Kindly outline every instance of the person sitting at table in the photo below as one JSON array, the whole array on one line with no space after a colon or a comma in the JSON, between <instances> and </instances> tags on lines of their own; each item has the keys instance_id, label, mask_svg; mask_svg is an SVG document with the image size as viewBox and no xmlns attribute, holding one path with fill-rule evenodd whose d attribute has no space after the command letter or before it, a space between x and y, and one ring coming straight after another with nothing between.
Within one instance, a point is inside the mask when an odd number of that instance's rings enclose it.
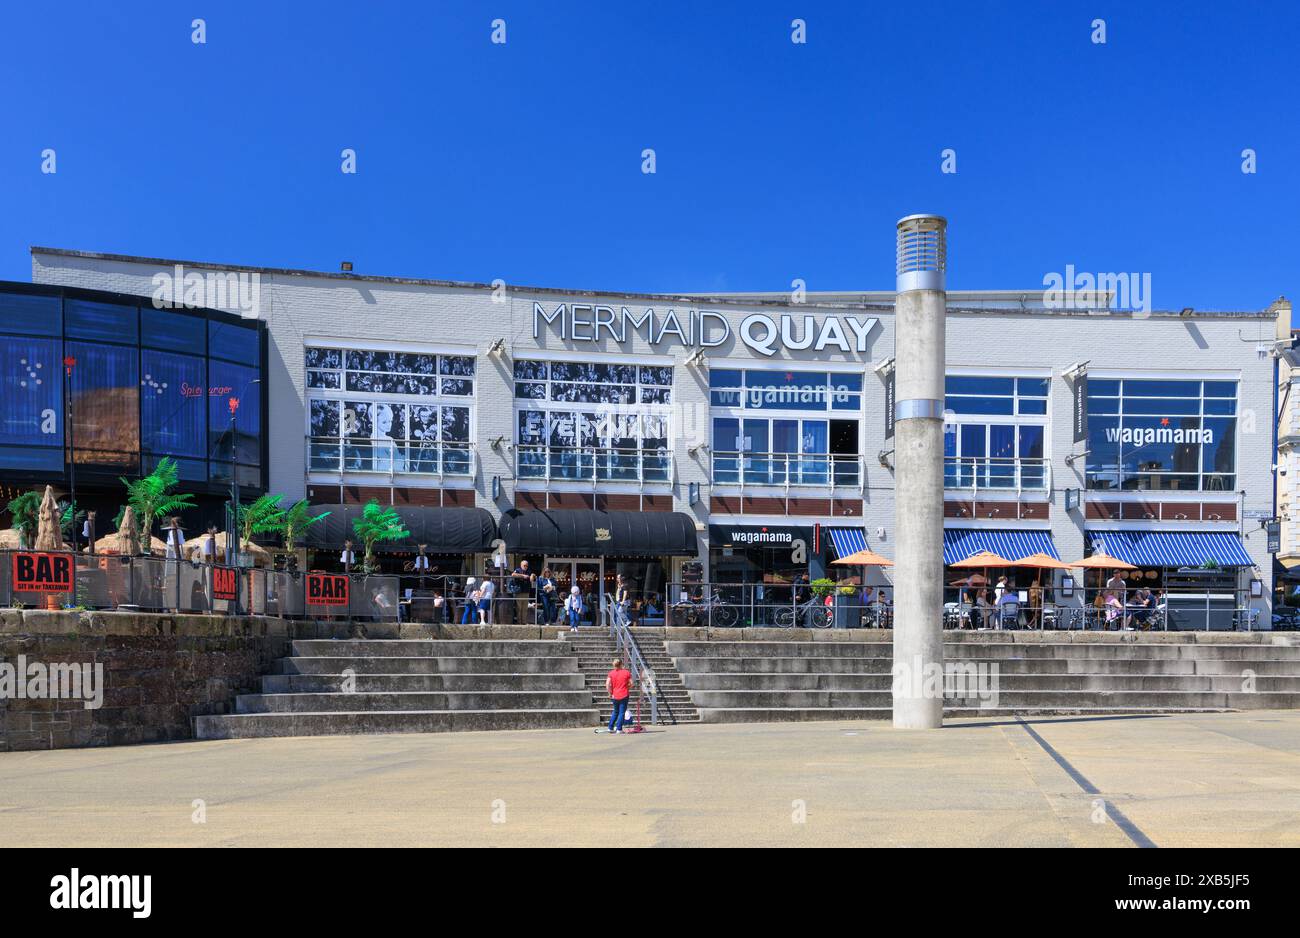
<instances>
[{"instance_id":1,"label":"person sitting at table","mask_svg":"<svg viewBox=\"0 0 1300 938\"><path fill-rule=\"evenodd\" d=\"M1137 590L1130 599L1128 610L1129 622L1143 630L1150 629L1149 621L1153 613L1155 605L1155 600L1150 590L1144 587Z\"/></svg>"},{"instance_id":2,"label":"person sitting at table","mask_svg":"<svg viewBox=\"0 0 1300 938\"><path fill-rule=\"evenodd\" d=\"M1003 582L1001 593L996 601L999 627L1003 626L1004 621L1009 623L1009 628L1013 629L1018 626L1019 610L1019 594L1010 583Z\"/></svg>"},{"instance_id":3,"label":"person sitting at table","mask_svg":"<svg viewBox=\"0 0 1300 938\"><path fill-rule=\"evenodd\" d=\"M990 591L986 588L982 588L975 591L974 615L978 615L980 624L978 628L986 630L990 628L989 621L995 612L994 606L990 601Z\"/></svg>"}]
</instances>

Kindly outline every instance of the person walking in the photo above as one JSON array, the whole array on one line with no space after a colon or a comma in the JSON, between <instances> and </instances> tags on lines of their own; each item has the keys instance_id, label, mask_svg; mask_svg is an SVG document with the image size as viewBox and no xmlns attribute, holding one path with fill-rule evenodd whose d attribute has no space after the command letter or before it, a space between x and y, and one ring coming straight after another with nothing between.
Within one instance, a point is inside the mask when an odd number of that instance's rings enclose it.
<instances>
[{"instance_id":1,"label":"person walking","mask_svg":"<svg viewBox=\"0 0 1300 938\"><path fill-rule=\"evenodd\" d=\"M624 575L620 574L616 577L615 597L615 620L621 626L628 626L630 619L629 611L630 607L630 593Z\"/></svg>"},{"instance_id":2,"label":"person walking","mask_svg":"<svg viewBox=\"0 0 1300 938\"><path fill-rule=\"evenodd\" d=\"M477 620L477 615L479 595L479 591L476 587L476 578L468 577L466 584L466 591L464 599L462 616L460 624L474 624Z\"/></svg>"},{"instance_id":3,"label":"person walking","mask_svg":"<svg viewBox=\"0 0 1300 938\"><path fill-rule=\"evenodd\" d=\"M564 599L564 608L571 632L577 633L583 609L581 589L575 584L571 589L570 594Z\"/></svg>"},{"instance_id":4,"label":"person walking","mask_svg":"<svg viewBox=\"0 0 1300 938\"><path fill-rule=\"evenodd\" d=\"M605 686L613 705L613 711L608 725L609 733L614 734L620 734L626 717L626 711L630 696L630 688L632 676L630 672L624 668L621 659L615 658L612 663L612 667L607 676Z\"/></svg>"}]
</instances>

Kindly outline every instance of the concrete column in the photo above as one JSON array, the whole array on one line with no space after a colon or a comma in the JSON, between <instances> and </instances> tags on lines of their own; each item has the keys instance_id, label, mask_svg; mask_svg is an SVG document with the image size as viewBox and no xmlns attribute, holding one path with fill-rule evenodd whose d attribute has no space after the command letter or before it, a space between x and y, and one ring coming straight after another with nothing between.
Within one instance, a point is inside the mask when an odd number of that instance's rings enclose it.
<instances>
[{"instance_id":1,"label":"concrete column","mask_svg":"<svg viewBox=\"0 0 1300 938\"><path fill-rule=\"evenodd\" d=\"M942 726L943 482L943 410L945 369L946 265L945 220L934 215L904 217L898 224L898 279L895 314L895 529L893 726L902 729L936 729Z\"/></svg>"}]
</instances>

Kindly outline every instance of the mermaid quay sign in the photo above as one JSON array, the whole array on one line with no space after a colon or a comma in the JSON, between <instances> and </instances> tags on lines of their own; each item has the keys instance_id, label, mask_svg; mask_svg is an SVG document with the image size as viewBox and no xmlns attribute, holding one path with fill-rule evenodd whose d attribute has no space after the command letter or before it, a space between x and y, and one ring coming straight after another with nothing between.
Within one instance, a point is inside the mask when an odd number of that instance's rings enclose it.
<instances>
[{"instance_id":1,"label":"mermaid quay sign","mask_svg":"<svg viewBox=\"0 0 1300 938\"><path fill-rule=\"evenodd\" d=\"M687 347L713 348L724 344L732 335L732 325L724 315L716 311L688 310L682 313L670 308L661 314L650 308L635 312L626 307L560 303L549 313L541 303L533 302L533 337L537 340L548 327L564 340L596 342L601 340L603 331L609 340L621 344L638 335L651 345L656 346L673 339ZM746 346L764 356L773 356L780 350L824 350L831 348L847 353L869 354L869 337L879 319L841 316L787 315L750 314L742 319L737 329L739 339Z\"/></svg>"}]
</instances>

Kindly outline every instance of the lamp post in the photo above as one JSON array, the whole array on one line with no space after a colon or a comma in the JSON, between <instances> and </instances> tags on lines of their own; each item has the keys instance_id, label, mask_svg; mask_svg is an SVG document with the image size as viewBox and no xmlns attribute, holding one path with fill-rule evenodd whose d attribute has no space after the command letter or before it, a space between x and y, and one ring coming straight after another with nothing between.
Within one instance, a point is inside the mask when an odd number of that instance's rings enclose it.
<instances>
[{"instance_id":1,"label":"lamp post","mask_svg":"<svg viewBox=\"0 0 1300 938\"><path fill-rule=\"evenodd\" d=\"M75 439L72 403L72 376L76 361L75 357L67 354L63 359L65 370L66 404L65 409L65 423L67 430L69 449L70 494L73 526L72 535L74 554L76 551L76 517L77 511L75 465Z\"/></svg>"},{"instance_id":2,"label":"lamp post","mask_svg":"<svg viewBox=\"0 0 1300 938\"><path fill-rule=\"evenodd\" d=\"M946 266L946 220L935 215L912 215L897 222L897 290L895 302L895 503L897 538L895 576L893 726L902 729L925 729L942 727L943 423L945 370Z\"/></svg>"},{"instance_id":3,"label":"lamp post","mask_svg":"<svg viewBox=\"0 0 1300 938\"><path fill-rule=\"evenodd\" d=\"M236 566L239 495L238 490L236 456L237 441L236 418L242 397L253 384L260 384L260 378L252 378L245 383L239 396L231 396L228 400L230 415L230 459L231 477L230 484L229 521L227 533L227 545L226 558L228 566Z\"/></svg>"}]
</instances>

